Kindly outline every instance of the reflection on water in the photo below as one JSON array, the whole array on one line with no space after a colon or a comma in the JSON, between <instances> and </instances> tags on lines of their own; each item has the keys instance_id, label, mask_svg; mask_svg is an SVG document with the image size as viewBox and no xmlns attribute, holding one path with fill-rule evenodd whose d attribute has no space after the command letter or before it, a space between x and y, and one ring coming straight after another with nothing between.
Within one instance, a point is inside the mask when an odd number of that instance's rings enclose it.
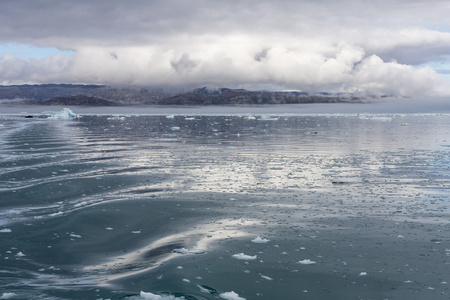
<instances>
[{"instance_id":1,"label":"reflection on water","mask_svg":"<svg viewBox=\"0 0 450 300\"><path fill-rule=\"evenodd\" d=\"M212 299L231 297L271 299L392 299L447 299L449 295L448 278L449 236L447 228L449 224L448 196L449 180L450 120L448 115L405 115L391 114L319 115L253 114L246 113L225 115L84 115L74 120L50 120L41 115L29 120L19 115L0 115L0 258L2 262L0 269L0 297L55 299L150 299L165 294L188 299ZM266 243L251 242L258 236Z\"/></svg>"}]
</instances>

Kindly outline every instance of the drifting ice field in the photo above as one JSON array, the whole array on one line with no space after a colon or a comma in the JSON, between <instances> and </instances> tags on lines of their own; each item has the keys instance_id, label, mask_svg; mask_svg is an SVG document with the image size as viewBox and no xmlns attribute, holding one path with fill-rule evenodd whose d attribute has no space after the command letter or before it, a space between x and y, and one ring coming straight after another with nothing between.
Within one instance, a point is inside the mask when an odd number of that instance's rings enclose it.
<instances>
[{"instance_id":1,"label":"drifting ice field","mask_svg":"<svg viewBox=\"0 0 450 300\"><path fill-rule=\"evenodd\" d=\"M0 299L449 299L450 263L449 198L450 170L450 115L236 115L83 115L76 117L66 111L51 115L39 115L27 120L23 115L1 115L0 123Z\"/></svg>"}]
</instances>

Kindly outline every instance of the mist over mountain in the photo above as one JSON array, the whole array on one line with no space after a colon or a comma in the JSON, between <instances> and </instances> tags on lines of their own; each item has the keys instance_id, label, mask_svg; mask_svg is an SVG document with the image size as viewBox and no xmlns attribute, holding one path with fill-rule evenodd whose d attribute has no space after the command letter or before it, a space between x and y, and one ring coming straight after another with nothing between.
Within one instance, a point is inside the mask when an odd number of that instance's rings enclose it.
<instances>
[{"instance_id":1,"label":"mist over mountain","mask_svg":"<svg viewBox=\"0 0 450 300\"><path fill-rule=\"evenodd\" d=\"M316 103L361 102L372 97L349 94L321 93L310 94L300 91L251 91L243 89L218 88L214 89L206 87L199 88L186 92L171 93L158 89L149 89L138 87L117 87L102 85L44 84L42 85L24 85L0 86L0 99L19 99L28 104L57 105L109 106L122 105L236 105L269 104Z\"/></svg>"}]
</instances>

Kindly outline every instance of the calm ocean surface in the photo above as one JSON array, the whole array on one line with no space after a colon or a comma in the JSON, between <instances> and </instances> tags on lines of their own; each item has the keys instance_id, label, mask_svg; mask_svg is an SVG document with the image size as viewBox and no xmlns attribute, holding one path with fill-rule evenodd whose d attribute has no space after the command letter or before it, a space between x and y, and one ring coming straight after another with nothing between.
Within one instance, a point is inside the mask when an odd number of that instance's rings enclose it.
<instances>
[{"instance_id":1,"label":"calm ocean surface","mask_svg":"<svg viewBox=\"0 0 450 300\"><path fill-rule=\"evenodd\" d=\"M450 299L450 114L360 113L347 109L348 114L310 114L275 106L257 109L247 108L170 109L156 108L151 111L105 111L71 108L79 117L71 118L61 113L39 113L25 106L23 112L6 109L0 113L0 299L376 299ZM34 118L24 118L30 111Z\"/></svg>"}]
</instances>

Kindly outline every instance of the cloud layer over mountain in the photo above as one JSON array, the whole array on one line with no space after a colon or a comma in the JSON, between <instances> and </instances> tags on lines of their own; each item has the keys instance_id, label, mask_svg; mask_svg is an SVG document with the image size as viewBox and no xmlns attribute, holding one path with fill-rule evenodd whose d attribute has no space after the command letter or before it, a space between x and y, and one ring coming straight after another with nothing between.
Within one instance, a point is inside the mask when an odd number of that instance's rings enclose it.
<instances>
[{"instance_id":1,"label":"cloud layer over mountain","mask_svg":"<svg viewBox=\"0 0 450 300\"><path fill-rule=\"evenodd\" d=\"M0 4L0 43L18 43L74 51L71 55L60 53L41 58L20 58L11 53L0 56L0 84L41 83L49 82L123 84L169 87L224 86L254 89L265 88L292 89L308 91L361 92L408 96L422 95L427 96L450 95L450 78L444 75L450 68L450 3L446 1L393 0L333 1L250 0L211 1L201 0L129 1L107 0L94 1L28 0L2 0Z\"/></svg>"}]
</instances>

